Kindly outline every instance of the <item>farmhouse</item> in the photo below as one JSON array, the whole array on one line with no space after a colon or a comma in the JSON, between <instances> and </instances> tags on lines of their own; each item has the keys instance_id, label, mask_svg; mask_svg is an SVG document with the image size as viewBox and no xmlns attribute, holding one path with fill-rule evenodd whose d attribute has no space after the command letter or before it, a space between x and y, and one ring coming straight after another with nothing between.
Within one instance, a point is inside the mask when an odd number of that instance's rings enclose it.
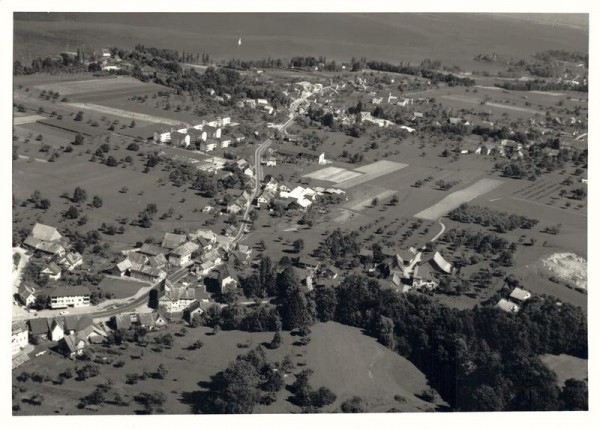
<instances>
[{"instance_id":1,"label":"farmhouse","mask_svg":"<svg viewBox=\"0 0 600 429\"><path fill-rule=\"evenodd\" d=\"M165 233L163 239L161 246L166 249L172 250L176 248L185 243L187 239L186 235L181 234Z\"/></svg>"},{"instance_id":2,"label":"farmhouse","mask_svg":"<svg viewBox=\"0 0 600 429\"><path fill-rule=\"evenodd\" d=\"M312 162L316 162L321 165L327 163L325 157L325 153L311 150L303 148L278 148L277 153L281 156L291 158L300 158L308 160Z\"/></svg>"},{"instance_id":3,"label":"farmhouse","mask_svg":"<svg viewBox=\"0 0 600 429\"><path fill-rule=\"evenodd\" d=\"M57 287L48 293L50 300L50 306L52 309L59 308L90 306L90 298L91 292L89 288L85 286L71 286L69 287Z\"/></svg>"},{"instance_id":4,"label":"farmhouse","mask_svg":"<svg viewBox=\"0 0 600 429\"><path fill-rule=\"evenodd\" d=\"M64 337L59 344L59 348L65 357L73 358L82 354L85 347L86 347L86 343L84 339L75 334L71 334Z\"/></svg>"},{"instance_id":5,"label":"farmhouse","mask_svg":"<svg viewBox=\"0 0 600 429\"><path fill-rule=\"evenodd\" d=\"M145 265L140 266L140 265L135 264L129 269L130 277L136 279L152 283L155 283L165 278L166 278L166 272L160 269Z\"/></svg>"},{"instance_id":6,"label":"farmhouse","mask_svg":"<svg viewBox=\"0 0 600 429\"><path fill-rule=\"evenodd\" d=\"M170 127L162 127L155 131L154 130L153 139L154 141L159 143L163 143L170 142L171 140L171 132L172 128Z\"/></svg>"},{"instance_id":7,"label":"farmhouse","mask_svg":"<svg viewBox=\"0 0 600 429\"><path fill-rule=\"evenodd\" d=\"M50 262L47 266L40 271L40 277L46 277L49 279L56 280L60 279L62 271L61 270L59 266L54 262Z\"/></svg>"},{"instance_id":8,"label":"farmhouse","mask_svg":"<svg viewBox=\"0 0 600 429\"><path fill-rule=\"evenodd\" d=\"M131 261L128 259L126 259L114 265L114 267L110 270L110 274L121 277L125 276L128 272L132 265Z\"/></svg>"},{"instance_id":9,"label":"farmhouse","mask_svg":"<svg viewBox=\"0 0 600 429\"><path fill-rule=\"evenodd\" d=\"M73 271L77 267L83 264L83 259L81 254L73 251L68 253L58 262L61 266L69 271Z\"/></svg>"},{"instance_id":10,"label":"farmhouse","mask_svg":"<svg viewBox=\"0 0 600 429\"><path fill-rule=\"evenodd\" d=\"M500 309L506 312L513 313L517 313L520 309L520 307L516 304L503 298L501 299L500 299L496 306Z\"/></svg>"},{"instance_id":11,"label":"farmhouse","mask_svg":"<svg viewBox=\"0 0 600 429\"><path fill-rule=\"evenodd\" d=\"M171 133L171 144L174 146L178 146L187 147L190 143L190 139L191 139L190 135L186 132L182 132L177 130Z\"/></svg>"},{"instance_id":12,"label":"farmhouse","mask_svg":"<svg viewBox=\"0 0 600 429\"><path fill-rule=\"evenodd\" d=\"M157 256L165 253L164 249L158 246L152 244L146 243L144 243L140 249L139 248L138 253L151 257Z\"/></svg>"},{"instance_id":13,"label":"farmhouse","mask_svg":"<svg viewBox=\"0 0 600 429\"><path fill-rule=\"evenodd\" d=\"M531 298L531 293L523 289L516 287L515 287L509 296L510 296L511 299L521 302L525 302L527 300Z\"/></svg>"},{"instance_id":14,"label":"farmhouse","mask_svg":"<svg viewBox=\"0 0 600 429\"><path fill-rule=\"evenodd\" d=\"M58 240L63 237L57 230L56 228L42 224L36 223L31 232L31 236L39 240L53 242Z\"/></svg>"},{"instance_id":15,"label":"farmhouse","mask_svg":"<svg viewBox=\"0 0 600 429\"><path fill-rule=\"evenodd\" d=\"M184 265L190 261L193 253L200 248L198 244L192 242L188 242L183 244L172 251L169 255L169 262L175 266L179 267Z\"/></svg>"},{"instance_id":16,"label":"farmhouse","mask_svg":"<svg viewBox=\"0 0 600 429\"><path fill-rule=\"evenodd\" d=\"M164 284L164 288L162 296L159 297L158 302L159 308L169 313L180 312L184 310L196 300L196 288L193 288L182 285L173 285L167 279Z\"/></svg>"}]
</instances>

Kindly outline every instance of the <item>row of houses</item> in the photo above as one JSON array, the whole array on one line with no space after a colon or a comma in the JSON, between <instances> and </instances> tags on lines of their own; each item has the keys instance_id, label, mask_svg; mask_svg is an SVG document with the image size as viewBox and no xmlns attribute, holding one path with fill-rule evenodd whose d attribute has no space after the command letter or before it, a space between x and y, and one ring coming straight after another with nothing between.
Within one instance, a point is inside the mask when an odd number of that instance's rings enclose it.
<instances>
[{"instance_id":1,"label":"row of houses","mask_svg":"<svg viewBox=\"0 0 600 429\"><path fill-rule=\"evenodd\" d=\"M25 284L21 284L18 289L17 296L18 301L25 307L33 307L36 303L38 295L42 294L49 297L49 305L51 309L59 309L83 307L90 305L91 295L91 290L86 286L63 286L51 288L45 288L41 291L30 285Z\"/></svg>"},{"instance_id":2,"label":"row of houses","mask_svg":"<svg viewBox=\"0 0 600 429\"><path fill-rule=\"evenodd\" d=\"M260 109L264 111L268 114L271 115L275 113L275 109L269 102L267 99L244 99L236 102L236 107L241 108L245 108L245 107L253 109Z\"/></svg>"},{"instance_id":3,"label":"row of houses","mask_svg":"<svg viewBox=\"0 0 600 429\"><path fill-rule=\"evenodd\" d=\"M515 313L519 311L522 304L526 301L532 297L531 293L519 287L515 287L511 292L507 298L501 298L496 305L500 310L510 313Z\"/></svg>"},{"instance_id":4,"label":"row of houses","mask_svg":"<svg viewBox=\"0 0 600 429\"><path fill-rule=\"evenodd\" d=\"M222 128L232 126L230 117L219 118L214 121L206 122L191 126L184 126L180 128L174 127L165 127L155 130L153 140L159 143L169 143L175 146L187 147L191 144L199 144L202 150L211 151L220 148L226 148L235 143L239 143L245 140L245 136L240 133L232 133L225 136L222 132Z\"/></svg>"},{"instance_id":5,"label":"row of houses","mask_svg":"<svg viewBox=\"0 0 600 429\"><path fill-rule=\"evenodd\" d=\"M345 191L333 188L329 188L317 187L313 188L298 186L292 189L283 184L279 184L274 177L268 175L268 179L263 186L260 194L255 199L253 203L257 208L268 207L274 203L281 204L287 206L292 203L298 204L301 208L306 209L312 204L317 196L328 194L337 195L341 197L345 197Z\"/></svg>"}]
</instances>

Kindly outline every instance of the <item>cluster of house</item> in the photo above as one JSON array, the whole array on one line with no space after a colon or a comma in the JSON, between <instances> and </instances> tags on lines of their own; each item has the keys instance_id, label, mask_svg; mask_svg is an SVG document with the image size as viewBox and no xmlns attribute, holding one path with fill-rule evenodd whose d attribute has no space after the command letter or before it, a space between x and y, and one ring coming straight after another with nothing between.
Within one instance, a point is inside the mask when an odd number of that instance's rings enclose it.
<instances>
[{"instance_id":1,"label":"cluster of house","mask_svg":"<svg viewBox=\"0 0 600 429\"><path fill-rule=\"evenodd\" d=\"M337 195L341 197L345 196L345 191L339 189L318 187L313 188L298 186L290 190L286 185L278 183L274 177L269 176L260 193L253 203L257 208L267 207L274 203L282 205L286 207L293 203L297 204L304 209L308 208L314 201L317 196L326 194Z\"/></svg>"},{"instance_id":2,"label":"cluster of house","mask_svg":"<svg viewBox=\"0 0 600 429\"><path fill-rule=\"evenodd\" d=\"M326 155L324 152L316 151L301 147L302 146L296 146L294 147L279 147L273 150L281 157L295 160L299 158L311 162L315 162L321 165L327 164ZM286 140L293 141L289 136Z\"/></svg>"},{"instance_id":3,"label":"cluster of house","mask_svg":"<svg viewBox=\"0 0 600 429\"><path fill-rule=\"evenodd\" d=\"M247 107L253 109L257 108L262 110L266 112L267 114L272 115L275 111L274 107L271 105L267 99L243 99L245 100L240 100L236 102L236 107L241 108Z\"/></svg>"},{"instance_id":4,"label":"cluster of house","mask_svg":"<svg viewBox=\"0 0 600 429\"><path fill-rule=\"evenodd\" d=\"M323 83L311 83L307 81L302 81L294 83L295 88L294 89L295 91L300 93L301 98L305 98L316 92L322 91L323 87Z\"/></svg>"},{"instance_id":5,"label":"cluster of house","mask_svg":"<svg viewBox=\"0 0 600 429\"><path fill-rule=\"evenodd\" d=\"M401 107L405 107L414 104L415 100L411 98L407 98L403 97L393 96L391 92L387 95L387 103L391 105L396 105ZM372 104L378 105L382 103L385 97L374 97L370 100Z\"/></svg>"},{"instance_id":6,"label":"cluster of house","mask_svg":"<svg viewBox=\"0 0 600 429\"><path fill-rule=\"evenodd\" d=\"M89 306L91 298L91 290L86 286L63 286L51 288L44 288L42 293L34 287L23 283L19 286L17 296L18 301L24 306L30 308L36 305L38 293L48 296L49 300L49 307L52 309L59 309L80 307Z\"/></svg>"},{"instance_id":7,"label":"cluster of house","mask_svg":"<svg viewBox=\"0 0 600 429\"><path fill-rule=\"evenodd\" d=\"M69 245L68 240L61 235L56 228L44 224L36 223L30 234L23 243L25 248L31 250L34 254L45 257L46 265L40 272L40 276L45 276L53 280L58 280L61 276L63 270L72 271L83 263L82 255L77 252L69 249Z\"/></svg>"},{"instance_id":8,"label":"cluster of house","mask_svg":"<svg viewBox=\"0 0 600 429\"><path fill-rule=\"evenodd\" d=\"M87 345L102 343L107 336L107 332L88 315L76 315L67 317L45 318L34 318L27 321L14 322L12 332L12 344L13 366L20 364L29 359L28 353L33 349L29 342L36 344L41 340L47 340L57 344L57 350L67 357L74 357L81 354Z\"/></svg>"},{"instance_id":9,"label":"cluster of house","mask_svg":"<svg viewBox=\"0 0 600 429\"><path fill-rule=\"evenodd\" d=\"M127 275L132 278L154 284L164 280L167 276L167 271L173 267L186 267L193 264L193 259L198 258L208 269L221 263L221 253L226 251L217 244L218 236L211 231L200 229L196 231L186 234L165 233L160 245L145 243L141 248L127 251L125 259L119 262L109 270L110 274L122 277Z\"/></svg>"},{"instance_id":10,"label":"cluster of house","mask_svg":"<svg viewBox=\"0 0 600 429\"><path fill-rule=\"evenodd\" d=\"M515 287L509 295L508 298L501 298L496 305L498 308L506 312L513 313L517 313L520 309L522 304L526 301L531 298L531 293L519 287Z\"/></svg>"},{"instance_id":11,"label":"cluster of house","mask_svg":"<svg viewBox=\"0 0 600 429\"><path fill-rule=\"evenodd\" d=\"M384 262L378 265L372 262L374 254L371 249L362 249L359 254L361 259L365 265L365 271L372 274L378 271L391 281L389 285L394 291L404 293L415 291L430 291L435 289L440 285L434 273L442 273L453 275L456 273L456 268L441 255L439 251L432 253L426 254L421 250L412 247L408 249L403 249L397 252L393 247L385 246L381 248L381 253L384 258Z\"/></svg>"},{"instance_id":12,"label":"cluster of house","mask_svg":"<svg viewBox=\"0 0 600 429\"><path fill-rule=\"evenodd\" d=\"M205 122L191 126L185 126L181 128L171 127L160 128L154 132L153 140L159 143L169 143L174 146L187 147L191 144L197 145L201 151L209 152L218 149L227 148L232 145L240 143L245 140L245 136L240 133L227 133L227 136L222 132L223 128L235 126L229 117L219 118L213 121Z\"/></svg>"}]
</instances>

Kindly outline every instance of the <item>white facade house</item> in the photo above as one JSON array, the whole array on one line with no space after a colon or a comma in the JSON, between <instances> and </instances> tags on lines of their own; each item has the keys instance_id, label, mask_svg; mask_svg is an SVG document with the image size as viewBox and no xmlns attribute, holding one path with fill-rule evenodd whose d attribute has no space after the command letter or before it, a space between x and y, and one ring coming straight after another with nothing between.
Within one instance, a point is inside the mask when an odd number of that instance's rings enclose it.
<instances>
[{"instance_id":1,"label":"white facade house","mask_svg":"<svg viewBox=\"0 0 600 429\"><path fill-rule=\"evenodd\" d=\"M90 297L91 293L89 288L84 286L71 286L69 287L58 287L48 294L50 298L50 306L52 309L59 308L75 307L90 306Z\"/></svg>"},{"instance_id":2,"label":"white facade house","mask_svg":"<svg viewBox=\"0 0 600 429\"><path fill-rule=\"evenodd\" d=\"M29 332L27 326L23 321L12 323L12 354L13 356L17 354L27 346L29 341Z\"/></svg>"},{"instance_id":3,"label":"white facade house","mask_svg":"<svg viewBox=\"0 0 600 429\"><path fill-rule=\"evenodd\" d=\"M172 251L169 255L169 262L173 265L179 267L184 265L190 261L193 253L194 252L199 249L199 245L192 242L188 242L183 244Z\"/></svg>"}]
</instances>

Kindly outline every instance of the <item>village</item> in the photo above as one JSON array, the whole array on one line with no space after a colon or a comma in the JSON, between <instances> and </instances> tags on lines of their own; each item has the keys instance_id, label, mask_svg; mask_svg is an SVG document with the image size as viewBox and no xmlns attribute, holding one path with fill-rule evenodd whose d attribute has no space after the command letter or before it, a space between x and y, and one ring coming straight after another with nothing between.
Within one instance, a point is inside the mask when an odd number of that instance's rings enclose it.
<instances>
[{"instance_id":1,"label":"village","mask_svg":"<svg viewBox=\"0 0 600 429\"><path fill-rule=\"evenodd\" d=\"M472 54L478 69L447 65L427 58L418 63L394 64L358 56L344 62L312 57L267 60L213 59L209 55L137 44L133 47L81 47L14 64L12 357L14 413L32 414L43 408L56 413L112 413L136 403L145 407L140 413L167 412L315 412L353 409L417 411L479 410L481 392L473 387L464 398L448 383L449 367L440 350L475 347L482 355L513 359L508 339L495 337L501 326L543 332L545 317L579 322L587 315L587 212L588 158L587 57L577 52L534 51L522 61ZM354 353L344 336L326 337L338 329L373 339L378 355L414 372L414 386L381 399L372 393L355 393L328 378L340 353ZM517 344L531 360L555 369L558 355L572 359L577 370L587 361L586 323L578 323L571 340L542 339ZM232 408L213 375L244 360L264 362L251 389L259 391L245 408ZM81 398L79 387L101 372L111 381ZM480 356L474 354L459 368L475 387ZM51 381L72 396L73 404L47 399ZM151 385L165 397L162 401L133 392ZM312 393L301 396L313 364L317 368ZM507 393L497 409L521 409ZM176 389L196 377L201 393ZM42 378L43 367L55 363L59 370ZM495 380L508 379L509 365L498 370ZM46 400L33 393L32 383L41 383ZM160 379L174 388L170 393L156 386ZM482 377L496 395L504 390ZM116 388L117 400L105 399ZM386 374L374 378L385 384ZM281 380L270 386L275 373Z\"/></svg>"}]
</instances>

